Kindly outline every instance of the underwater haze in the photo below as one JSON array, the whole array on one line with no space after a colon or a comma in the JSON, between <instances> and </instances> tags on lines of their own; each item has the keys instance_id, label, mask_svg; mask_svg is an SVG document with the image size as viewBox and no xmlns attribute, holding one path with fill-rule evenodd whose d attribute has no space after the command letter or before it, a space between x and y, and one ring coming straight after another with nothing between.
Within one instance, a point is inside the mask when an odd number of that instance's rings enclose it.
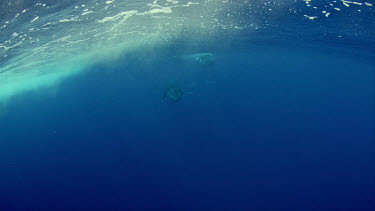
<instances>
[{"instance_id":1,"label":"underwater haze","mask_svg":"<svg viewBox=\"0 0 375 211\"><path fill-rule=\"evenodd\" d=\"M113 210L207 210L370 211L375 210L375 18L373 0L144 0L0 0L0 211L60 211Z\"/></svg>"}]
</instances>

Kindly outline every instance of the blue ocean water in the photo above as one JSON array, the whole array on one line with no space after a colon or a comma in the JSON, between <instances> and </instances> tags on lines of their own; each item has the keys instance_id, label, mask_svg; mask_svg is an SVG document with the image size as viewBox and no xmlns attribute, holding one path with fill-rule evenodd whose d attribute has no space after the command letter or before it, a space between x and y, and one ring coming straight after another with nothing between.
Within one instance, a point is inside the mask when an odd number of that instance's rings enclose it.
<instances>
[{"instance_id":1,"label":"blue ocean water","mask_svg":"<svg viewBox=\"0 0 375 211\"><path fill-rule=\"evenodd\" d=\"M0 210L273 210L375 210L375 49L374 32L375 20L371 1L195 1L93 1L38 2L6 1L1 6L2 15L0 33L0 192ZM182 96L175 101L169 98L167 91L171 85L181 90Z\"/></svg>"}]
</instances>

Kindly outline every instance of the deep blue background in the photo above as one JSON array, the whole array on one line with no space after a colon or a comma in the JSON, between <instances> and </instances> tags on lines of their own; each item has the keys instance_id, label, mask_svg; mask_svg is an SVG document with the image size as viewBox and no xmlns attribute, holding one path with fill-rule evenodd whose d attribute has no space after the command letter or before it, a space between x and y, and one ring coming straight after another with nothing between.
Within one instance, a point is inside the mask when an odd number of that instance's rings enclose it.
<instances>
[{"instance_id":1,"label":"deep blue background","mask_svg":"<svg viewBox=\"0 0 375 211\"><path fill-rule=\"evenodd\" d=\"M45 88L20 95L8 102L7 111L0 118L0 210L154 210L163 209L180 210L184 209L203 210L375 210L375 141L374 64L354 58L328 53L283 47L277 48L254 47L242 52L214 52L217 60L215 66L203 67L190 60L176 58L160 49L146 53L135 52L132 56L125 54L113 64L96 64L84 73L68 79L57 86ZM163 89L171 83L179 83L184 91L184 97L176 104L163 98Z\"/></svg>"}]
</instances>

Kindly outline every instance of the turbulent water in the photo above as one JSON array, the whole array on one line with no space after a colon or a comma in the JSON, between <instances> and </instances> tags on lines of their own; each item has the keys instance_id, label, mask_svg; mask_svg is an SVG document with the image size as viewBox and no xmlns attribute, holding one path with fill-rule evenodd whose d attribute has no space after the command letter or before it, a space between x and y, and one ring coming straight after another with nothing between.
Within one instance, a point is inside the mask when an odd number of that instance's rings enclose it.
<instances>
[{"instance_id":1,"label":"turbulent water","mask_svg":"<svg viewBox=\"0 0 375 211\"><path fill-rule=\"evenodd\" d=\"M331 1L229 1L180 1L174 0L152 1L18 1L2 1L1 8L0 46L1 78L1 90L0 99L3 100L20 92L44 85L52 84L63 77L77 72L94 63L116 58L119 52L130 51L142 48L151 49L157 46L172 46L179 42L190 43L178 50L190 52L193 47L203 48L202 45L218 48L226 48L233 43L240 48L252 42L269 43L276 43L291 39L293 43L300 41L308 43L318 41L353 47L363 46L373 50L374 28L374 14L371 2ZM222 46L214 44L223 41Z\"/></svg>"},{"instance_id":2,"label":"turbulent water","mask_svg":"<svg viewBox=\"0 0 375 211\"><path fill-rule=\"evenodd\" d=\"M0 210L268 210L373 210L375 206L375 101L375 13L373 0L347 1L343 0L116 0L0 0Z\"/></svg>"}]
</instances>

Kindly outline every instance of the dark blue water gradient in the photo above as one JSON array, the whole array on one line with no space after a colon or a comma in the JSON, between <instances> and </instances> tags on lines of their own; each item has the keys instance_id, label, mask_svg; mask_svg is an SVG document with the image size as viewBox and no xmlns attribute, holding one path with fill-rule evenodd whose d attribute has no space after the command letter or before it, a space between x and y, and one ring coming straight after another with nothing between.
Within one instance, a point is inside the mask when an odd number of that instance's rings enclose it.
<instances>
[{"instance_id":1,"label":"dark blue water gradient","mask_svg":"<svg viewBox=\"0 0 375 211\"><path fill-rule=\"evenodd\" d=\"M353 59L325 53L289 48L255 48L235 53L216 52L216 65L209 67L203 67L186 60L177 59L163 50L149 53L126 55L114 64L99 64L92 67L87 72L65 81L58 87L29 92L15 98L8 105L7 112L1 117L0 150L0 210L238 210L373 210L375 206L375 114L374 87L375 73L372 64ZM183 99L176 103L163 99L163 89L170 83L179 83L184 91Z\"/></svg>"}]
</instances>

